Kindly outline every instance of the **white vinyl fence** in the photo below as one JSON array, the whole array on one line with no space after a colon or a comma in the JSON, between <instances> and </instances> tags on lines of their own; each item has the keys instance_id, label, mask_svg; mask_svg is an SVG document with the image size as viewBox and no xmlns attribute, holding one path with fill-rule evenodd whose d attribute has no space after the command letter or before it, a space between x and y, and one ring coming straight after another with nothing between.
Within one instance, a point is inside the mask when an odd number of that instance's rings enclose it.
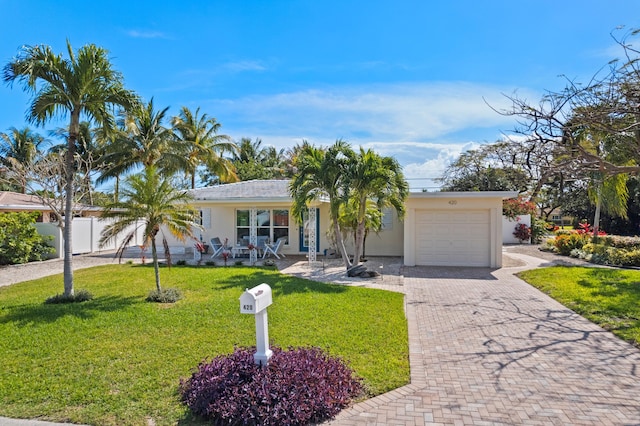
<instances>
[{"instance_id":1,"label":"white vinyl fence","mask_svg":"<svg viewBox=\"0 0 640 426\"><path fill-rule=\"evenodd\" d=\"M82 254L116 250L129 232L123 232L113 241L103 247L98 246L102 231L110 222L110 220L102 220L96 217L89 217L87 218L74 218L72 232L72 246L73 254ZM49 257L56 258L63 258L63 245L62 230L54 223L36 223L36 228L39 234L45 236L53 236L53 241L50 243L54 248L56 252ZM136 235L129 244L129 246L141 245L143 241L142 229L140 228L136 233Z\"/></svg>"}]
</instances>

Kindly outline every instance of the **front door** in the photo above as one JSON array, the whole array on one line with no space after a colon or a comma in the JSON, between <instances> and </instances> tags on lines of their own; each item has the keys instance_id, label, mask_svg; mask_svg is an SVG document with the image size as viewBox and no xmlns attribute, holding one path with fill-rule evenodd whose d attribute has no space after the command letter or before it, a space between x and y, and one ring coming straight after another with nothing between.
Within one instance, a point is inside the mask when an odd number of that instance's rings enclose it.
<instances>
[{"instance_id":1,"label":"front door","mask_svg":"<svg viewBox=\"0 0 640 426\"><path fill-rule=\"evenodd\" d=\"M316 252L319 252L320 229L319 224L319 209L316 209L316 223L311 225L309 218L308 211L305 210L303 216L303 222L299 229L299 252L309 252L310 231L311 227L315 224L316 246Z\"/></svg>"}]
</instances>

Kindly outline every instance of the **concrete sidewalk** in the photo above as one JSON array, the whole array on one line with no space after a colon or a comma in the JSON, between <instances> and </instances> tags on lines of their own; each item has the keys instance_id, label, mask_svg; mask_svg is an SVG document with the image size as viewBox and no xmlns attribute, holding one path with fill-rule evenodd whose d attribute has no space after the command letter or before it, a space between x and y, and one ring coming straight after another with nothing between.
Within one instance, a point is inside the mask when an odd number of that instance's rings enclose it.
<instances>
[{"instance_id":1,"label":"concrete sidewalk","mask_svg":"<svg viewBox=\"0 0 640 426\"><path fill-rule=\"evenodd\" d=\"M640 351L578 315L514 276L515 272L548 264L545 260L521 254L507 253L523 266L494 270L473 268L404 267L404 283L410 343L411 384L358 404L340 413L330 425L570 425L640 425Z\"/></svg>"},{"instance_id":2,"label":"concrete sidewalk","mask_svg":"<svg viewBox=\"0 0 640 426\"><path fill-rule=\"evenodd\" d=\"M13 419L8 418L4 417L0 417L0 426L83 426L81 425L66 423L54 423L50 422L33 420Z\"/></svg>"}]
</instances>

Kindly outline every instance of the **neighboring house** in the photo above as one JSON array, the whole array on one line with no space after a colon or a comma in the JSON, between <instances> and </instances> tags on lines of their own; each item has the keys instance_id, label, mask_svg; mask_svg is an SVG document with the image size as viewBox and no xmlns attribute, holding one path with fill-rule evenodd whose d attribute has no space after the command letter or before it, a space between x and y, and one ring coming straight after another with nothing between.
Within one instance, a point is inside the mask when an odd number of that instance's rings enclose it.
<instances>
[{"instance_id":1,"label":"neighboring house","mask_svg":"<svg viewBox=\"0 0 640 426\"><path fill-rule=\"evenodd\" d=\"M57 225L55 216L50 207L46 205L36 196L6 191L0 191L0 212L37 212L41 215L36 220L36 228L41 235L52 238L50 245L56 250L50 257L63 257L63 244L62 231ZM81 254L116 249L122 237L115 241L107 247L99 247L100 234L107 224L98 219L102 211L101 207L81 205L74 216L73 223L73 235L72 248L73 254ZM140 231L131 245L139 244L143 239Z\"/></svg>"},{"instance_id":2,"label":"neighboring house","mask_svg":"<svg viewBox=\"0 0 640 426\"><path fill-rule=\"evenodd\" d=\"M38 212L40 215L36 221L45 223L56 222L56 218L51 208L41 201L38 196L25 194L8 191L0 191L0 212ZM87 217L100 216L101 210L99 207L87 206L82 205L75 216L82 217Z\"/></svg>"},{"instance_id":3,"label":"neighboring house","mask_svg":"<svg viewBox=\"0 0 640 426\"><path fill-rule=\"evenodd\" d=\"M500 267L502 255L502 200L517 196L517 192L411 192L406 202L406 215L403 221L399 221L394 209L384 209L383 214L383 229L378 233L370 233L366 241L366 254L380 256L403 256L405 265L432 265ZM315 240L315 250L311 250L310 256L333 249L327 237L329 229L329 207L327 201L321 201L312 207L301 223L291 216L292 199L289 194L289 180L254 180L196 189L191 191L195 199L193 205L200 210L202 229L200 237L205 243L215 236L227 241L230 246L241 243L251 232L251 218L255 217L255 234L274 241L281 237L287 237L287 241L282 250L284 254L308 254Z\"/></svg>"}]
</instances>

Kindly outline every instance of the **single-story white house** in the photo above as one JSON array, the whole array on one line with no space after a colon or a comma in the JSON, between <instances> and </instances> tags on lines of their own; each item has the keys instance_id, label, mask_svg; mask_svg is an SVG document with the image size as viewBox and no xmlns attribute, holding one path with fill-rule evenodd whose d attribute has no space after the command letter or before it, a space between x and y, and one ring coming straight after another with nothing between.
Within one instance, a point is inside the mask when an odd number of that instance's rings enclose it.
<instances>
[{"instance_id":1,"label":"single-story white house","mask_svg":"<svg viewBox=\"0 0 640 426\"><path fill-rule=\"evenodd\" d=\"M382 256L403 256L405 265L411 266L420 265L501 267L503 235L502 200L518 196L516 191L486 192L411 192L406 202L406 216L401 222L393 209L384 209L383 214L383 229L377 234L369 234L365 249L367 255ZM239 244L250 235L263 236L274 242L281 237L287 237L287 243L281 248L284 254L309 254L310 258L332 249L327 234L329 227L329 215L328 202L320 201L311 206L302 223L298 223L291 214L292 199L289 194L289 180L252 180L191 190L194 200L193 204L200 212L202 229L200 237L205 243L217 236L231 246Z\"/></svg>"}]
</instances>

